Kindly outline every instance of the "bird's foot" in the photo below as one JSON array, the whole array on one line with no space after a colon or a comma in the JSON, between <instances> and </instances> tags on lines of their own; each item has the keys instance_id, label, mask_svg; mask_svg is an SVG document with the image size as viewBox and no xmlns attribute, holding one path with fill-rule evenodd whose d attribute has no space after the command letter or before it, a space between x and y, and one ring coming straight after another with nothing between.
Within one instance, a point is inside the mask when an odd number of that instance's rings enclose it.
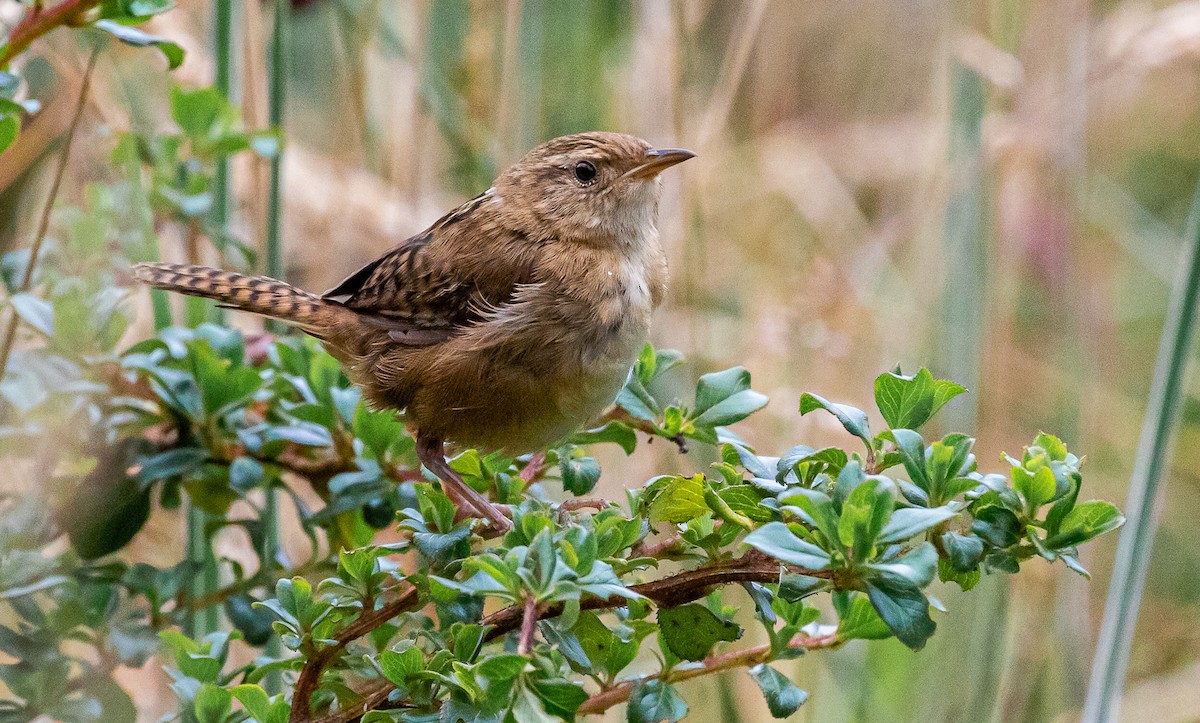
<instances>
[{"instance_id":1,"label":"bird's foot","mask_svg":"<svg viewBox=\"0 0 1200 723\"><path fill-rule=\"evenodd\" d=\"M472 516L485 520L488 526L502 535L512 528L512 523L508 516L495 504L467 484L457 472L451 468L445 459L442 440L417 437L416 451L422 463L441 480L445 492L460 509Z\"/></svg>"}]
</instances>

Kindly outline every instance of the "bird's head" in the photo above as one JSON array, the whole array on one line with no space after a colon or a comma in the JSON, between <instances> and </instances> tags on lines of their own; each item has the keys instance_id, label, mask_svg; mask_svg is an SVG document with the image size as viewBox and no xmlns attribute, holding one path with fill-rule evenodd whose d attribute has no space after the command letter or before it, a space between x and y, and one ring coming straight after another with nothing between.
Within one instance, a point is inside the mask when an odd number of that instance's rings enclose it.
<instances>
[{"instance_id":1,"label":"bird's head","mask_svg":"<svg viewBox=\"0 0 1200 723\"><path fill-rule=\"evenodd\" d=\"M510 209L515 207L528 214L529 225L548 236L595 244L636 243L654 228L660 187L659 175L663 170L695 156L692 152L680 149L656 149L642 139L625 134L606 132L589 132L555 138L533 149L495 181L494 191Z\"/></svg>"}]
</instances>

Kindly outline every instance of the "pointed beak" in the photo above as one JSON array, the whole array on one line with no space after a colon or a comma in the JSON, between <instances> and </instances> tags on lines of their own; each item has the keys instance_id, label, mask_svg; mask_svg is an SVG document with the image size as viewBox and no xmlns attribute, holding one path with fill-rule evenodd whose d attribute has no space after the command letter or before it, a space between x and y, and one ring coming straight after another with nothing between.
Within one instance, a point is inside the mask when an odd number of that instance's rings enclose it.
<instances>
[{"instance_id":1,"label":"pointed beak","mask_svg":"<svg viewBox=\"0 0 1200 723\"><path fill-rule=\"evenodd\" d=\"M645 152L645 160L640 164L622 175L621 179L649 179L653 178L666 169L696 156L693 152L683 149L652 149Z\"/></svg>"}]
</instances>

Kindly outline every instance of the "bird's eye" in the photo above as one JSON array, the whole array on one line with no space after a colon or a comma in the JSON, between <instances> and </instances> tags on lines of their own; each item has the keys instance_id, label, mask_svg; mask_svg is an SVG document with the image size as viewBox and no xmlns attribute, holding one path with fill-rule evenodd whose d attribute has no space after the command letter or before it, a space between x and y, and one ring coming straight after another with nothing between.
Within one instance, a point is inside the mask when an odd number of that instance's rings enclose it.
<instances>
[{"instance_id":1,"label":"bird's eye","mask_svg":"<svg viewBox=\"0 0 1200 723\"><path fill-rule=\"evenodd\" d=\"M589 184L594 181L597 175L597 170L594 164L588 161L579 161L574 168L574 174L579 182L585 184Z\"/></svg>"}]
</instances>

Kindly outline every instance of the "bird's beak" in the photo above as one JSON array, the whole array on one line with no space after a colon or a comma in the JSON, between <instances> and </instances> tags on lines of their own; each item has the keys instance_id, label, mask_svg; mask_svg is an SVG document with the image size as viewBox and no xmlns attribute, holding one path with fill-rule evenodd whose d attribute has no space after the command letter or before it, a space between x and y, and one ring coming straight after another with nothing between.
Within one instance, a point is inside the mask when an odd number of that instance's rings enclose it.
<instances>
[{"instance_id":1,"label":"bird's beak","mask_svg":"<svg viewBox=\"0 0 1200 723\"><path fill-rule=\"evenodd\" d=\"M640 164L622 175L621 179L651 179L666 169L696 156L693 152L683 149L652 149L645 152L645 160Z\"/></svg>"}]
</instances>

